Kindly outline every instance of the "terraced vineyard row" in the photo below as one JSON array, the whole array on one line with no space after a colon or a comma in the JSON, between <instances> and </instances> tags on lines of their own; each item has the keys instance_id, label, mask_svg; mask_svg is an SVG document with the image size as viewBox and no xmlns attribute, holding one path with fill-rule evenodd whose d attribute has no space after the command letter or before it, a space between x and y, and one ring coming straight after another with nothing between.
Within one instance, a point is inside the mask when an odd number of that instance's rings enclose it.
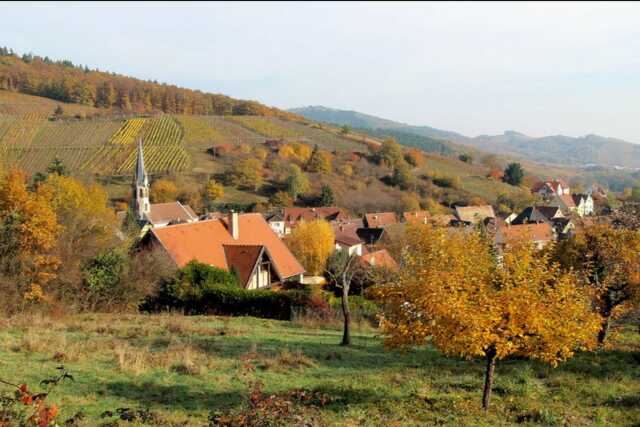
<instances>
[{"instance_id":1,"label":"terraced vineyard row","mask_svg":"<svg viewBox=\"0 0 640 427\"><path fill-rule=\"evenodd\" d=\"M235 116L226 118L228 120L236 123L250 130L269 138L290 138L303 136L302 133L294 129L281 126L278 122L270 120L264 117L250 116Z\"/></svg>"},{"instance_id":2,"label":"terraced vineyard row","mask_svg":"<svg viewBox=\"0 0 640 427\"><path fill-rule=\"evenodd\" d=\"M145 164L148 172L173 171L180 171L185 170L188 165L189 156L182 143L183 131L174 118L167 116L163 116L159 118L149 119L140 133L139 137L143 142L143 148L145 156ZM116 172L120 174L132 173L135 167L136 155L136 150L133 146L126 158L117 169Z\"/></svg>"},{"instance_id":3,"label":"terraced vineyard row","mask_svg":"<svg viewBox=\"0 0 640 427\"><path fill-rule=\"evenodd\" d=\"M178 116L177 119L179 123L182 127L184 132L183 144L189 148L193 146L207 148L213 145L220 144L228 142L227 137L224 133L217 129L215 125L208 117L196 116Z\"/></svg>"},{"instance_id":4,"label":"terraced vineyard row","mask_svg":"<svg viewBox=\"0 0 640 427\"><path fill-rule=\"evenodd\" d=\"M145 118L135 118L126 121L124 125L110 138L109 143L119 145L127 145L133 143L139 133L142 129L145 122Z\"/></svg>"}]
</instances>

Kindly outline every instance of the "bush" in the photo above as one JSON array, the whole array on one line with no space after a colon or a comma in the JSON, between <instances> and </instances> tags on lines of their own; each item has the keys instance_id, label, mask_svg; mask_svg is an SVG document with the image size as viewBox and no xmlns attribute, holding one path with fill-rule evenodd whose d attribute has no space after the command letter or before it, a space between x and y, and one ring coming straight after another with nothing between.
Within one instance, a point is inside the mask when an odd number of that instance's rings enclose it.
<instances>
[{"instance_id":1,"label":"bush","mask_svg":"<svg viewBox=\"0 0 640 427\"><path fill-rule=\"evenodd\" d=\"M283 291L263 290L247 290L239 287L235 274L204 264L192 261L180 270L175 277L164 282L158 295L145 303L141 309L145 311L157 311L178 309L189 315L203 314L235 316L250 316L283 320L290 320L293 308L301 307L313 310L319 310L328 309L328 305L322 297L309 288Z\"/></svg>"}]
</instances>

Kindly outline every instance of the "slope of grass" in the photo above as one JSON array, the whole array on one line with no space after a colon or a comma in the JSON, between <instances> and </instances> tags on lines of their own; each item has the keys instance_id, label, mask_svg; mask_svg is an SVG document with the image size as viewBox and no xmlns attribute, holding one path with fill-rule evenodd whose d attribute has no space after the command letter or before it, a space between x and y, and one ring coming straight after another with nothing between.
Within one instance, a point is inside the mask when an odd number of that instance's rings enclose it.
<instances>
[{"instance_id":1,"label":"slope of grass","mask_svg":"<svg viewBox=\"0 0 640 427\"><path fill-rule=\"evenodd\" d=\"M247 381L262 380L266 393L282 393L299 388L318 391L328 395L329 403L314 411L319 423L326 425L470 425L632 425L640 420L640 365L638 359L640 340L636 330L621 335L611 350L580 355L556 369L531 361L509 360L498 363L491 410L485 416L480 408L484 364L444 357L431 348L421 348L402 353L385 351L376 331L365 327L356 331L352 348L341 348L338 326L244 318L119 315L82 315L57 320L43 317L20 317L4 321L0 336L0 377L36 387L38 381L51 375L62 362L74 376L76 381L63 383L52 393L50 400L62 406L62 420L78 411L86 413L86 425L99 425L101 412L122 407L149 409L165 419L191 426L203 426L210 411L236 409L248 401Z\"/></svg>"},{"instance_id":2,"label":"slope of grass","mask_svg":"<svg viewBox=\"0 0 640 427\"><path fill-rule=\"evenodd\" d=\"M41 97L35 96L4 90L0 90L0 114L14 115L37 114L43 117L47 117L52 115L58 106L62 107L65 114L70 115L74 115L79 113L84 114L92 114L100 111L96 108L77 104L70 104Z\"/></svg>"}]
</instances>

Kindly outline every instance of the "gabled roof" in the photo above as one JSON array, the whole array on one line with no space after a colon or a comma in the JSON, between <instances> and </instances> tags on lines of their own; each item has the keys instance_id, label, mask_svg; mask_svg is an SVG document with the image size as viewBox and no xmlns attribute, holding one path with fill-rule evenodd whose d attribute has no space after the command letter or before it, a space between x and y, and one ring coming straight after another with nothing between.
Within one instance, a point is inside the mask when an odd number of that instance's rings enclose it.
<instances>
[{"instance_id":1,"label":"gabled roof","mask_svg":"<svg viewBox=\"0 0 640 427\"><path fill-rule=\"evenodd\" d=\"M337 207L317 207L309 208L291 207L289 208L284 208L284 220L289 223L294 223L298 221L306 221L321 220L332 221L341 219L345 216L341 209Z\"/></svg>"},{"instance_id":2,"label":"gabled roof","mask_svg":"<svg viewBox=\"0 0 640 427\"><path fill-rule=\"evenodd\" d=\"M428 211L417 211L413 212L405 212L403 213L403 217L406 222L411 222L426 223L430 218L431 217Z\"/></svg>"},{"instance_id":3,"label":"gabled roof","mask_svg":"<svg viewBox=\"0 0 640 427\"><path fill-rule=\"evenodd\" d=\"M524 209L516 218L511 221L511 224L516 225L527 223L548 222L555 217L561 217L563 216L560 208L552 206L532 206Z\"/></svg>"},{"instance_id":4,"label":"gabled roof","mask_svg":"<svg viewBox=\"0 0 640 427\"><path fill-rule=\"evenodd\" d=\"M182 205L179 201L166 203L151 204L150 211L147 215L147 219L154 225L158 224L174 222L184 222L197 220L198 218L194 211L187 205Z\"/></svg>"},{"instance_id":5,"label":"gabled roof","mask_svg":"<svg viewBox=\"0 0 640 427\"><path fill-rule=\"evenodd\" d=\"M391 269L396 270L398 269L398 265L394 259L391 256L386 249L382 249L377 251L368 253L360 257L361 261L373 267L383 267Z\"/></svg>"},{"instance_id":6,"label":"gabled roof","mask_svg":"<svg viewBox=\"0 0 640 427\"><path fill-rule=\"evenodd\" d=\"M392 212L383 212L379 213L368 213L364 215L364 219L365 225L369 228L381 228L389 225L396 224L398 221L396 214Z\"/></svg>"},{"instance_id":7,"label":"gabled roof","mask_svg":"<svg viewBox=\"0 0 640 427\"><path fill-rule=\"evenodd\" d=\"M476 224L483 221L488 218L495 218L495 214L491 205L483 205L482 206L478 206L456 207L456 214L459 220L467 223Z\"/></svg>"},{"instance_id":8,"label":"gabled roof","mask_svg":"<svg viewBox=\"0 0 640 427\"><path fill-rule=\"evenodd\" d=\"M232 269L237 272L241 286L245 287L251 277L256 265L261 258L264 251L264 246L260 245L223 245L227 266L228 264L230 270Z\"/></svg>"},{"instance_id":9,"label":"gabled roof","mask_svg":"<svg viewBox=\"0 0 640 427\"><path fill-rule=\"evenodd\" d=\"M495 238L497 244L504 244L510 242L528 240L536 242L547 242L553 240L555 238L552 226L546 222L544 223L538 223L502 226L498 228Z\"/></svg>"},{"instance_id":10,"label":"gabled roof","mask_svg":"<svg viewBox=\"0 0 640 427\"><path fill-rule=\"evenodd\" d=\"M558 187L560 186L564 189L568 189L569 185L564 180L560 179L552 180L542 181L538 182L532 186L532 191L537 192L541 190L542 188L547 187L551 190L556 193L558 192Z\"/></svg>"},{"instance_id":11,"label":"gabled roof","mask_svg":"<svg viewBox=\"0 0 640 427\"><path fill-rule=\"evenodd\" d=\"M576 205L572 196L573 195L568 194L558 195L557 194L553 197L555 197L562 201L565 206L569 209L577 207L576 206Z\"/></svg>"},{"instance_id":12,"label":"gabled roof","mask_svg":"<svg viewBox=\"0 0 640 427\"><path fill-rule=\"evenodd\" d=\"M232 237L226 219L215 219L151 229L152 233L171 257L178 267L182 267L194 259L200 262L228 270L230 269L225 252L224 245L264 246L273 264L275 272L282 280L303 273L303 267L270 227L260 213L238 214L239 236L237 240Z\"/></svg>"}]
</instances>

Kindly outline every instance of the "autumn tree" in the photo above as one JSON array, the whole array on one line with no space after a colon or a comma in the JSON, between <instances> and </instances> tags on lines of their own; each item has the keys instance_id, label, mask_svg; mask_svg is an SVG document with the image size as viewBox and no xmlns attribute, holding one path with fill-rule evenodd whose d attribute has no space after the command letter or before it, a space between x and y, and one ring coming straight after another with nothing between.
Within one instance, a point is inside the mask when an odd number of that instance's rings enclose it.
<instances>
[{"instance_id":1,"label":"autumn tree","mask_svg":"<svg viewBox=\"0 0 640 427\"><path fill-rule=\"evenodd\" d=\"M394 167L393 174L391 178L392 184L399 187L404 190L408 189L415 184L415 178L411 171L405 162L400 162Z\"/></svg>"},{"instance_id":2,"label":"autumn tree","mask_svg":"<svg viewBox=\"0 0 640 427\"><path fill-rule=\"evenodd\" d=\"M40 300L45 298L44 286L55 277L55 272L61 261L50 253L55 246L60 229L55 212L47 198L28 190L25 174L12 168L1 180L0 185L0 274L16 286L15 291L27 300ZM7 290L5 302L9 300L9 290Z\"/></svg>"},{"instance_id":3,"label":"autumn tree","mask_svg":"<svg viewBox=\"0 0 640 427\"><path fill-rule=\"evenodd\" d=\"M150 196L151 200L155 203L165 203L174 201L177 199L179 191L175 183L171 181L164 179L159 179L154 181L151 185L150 192Z\"/></svg>"},{"instance_id":4,"label":"autumn tree","mask_svg":"<svg viewBox=\"0 0 640 427\"><path fill-rule=\"evenodd\" d=\"M425 161L424 155L422 151L416 148L410 148L406 153L404 157L405 161L410 165L414 167L419 167L424 165Z\"/></svg>"},{"instance_id":5,"label":"autumn tree","mask_svg":"<svg viewBox=\"0 0 640 427\"><path fill-rule=\"evenodd\" d=\"M285 183L287 191L294 201L301 195L308 192L311 189L309 180L305 173L296 165L291 165L290 172L289 176L286 179Z\"/></svg>"},{"instance_id":6,"label":"autumn tree","mask_svg":"<svg viewBox=\"0 0 640 427\"><path fill-rule=\"evenodd\" d=\"M483 409L488 409L496 361L512 356L537 359L555 366L579 350L592 348L595 344L594 334L599 328L598 315L593 312L590 299L576 284L575 275L563 271L558 264L551 262L549 254L538 254L532 244L511 244L502 255L500 262L496 262L489 245L478 232L467 230L462 231L419 224L407 225L404 237L402 268L394 281L373 288L373 294L383 305L382 329L386 335L386 346L403 347L431 343L445 354L469 358L482 357L486 360L485 384L483 395Z\"/></svg>"},{"instance_id":7,"label":"autumn tree","mask_svg":"<svg viewBox=\"0 0 640 427\"><path fill-rule=\"evenodd\" d=\"M414 212L420 210L420 200L415 193L403 193L400 198L400 205L403 212Z\"/></svg>"},{"instance_id":8,"label":"autumn tree","mask_svg":"<svg viewBox=\"0 0 640 427\"><path fill-rule=\"evenodd\" d=\"M294 205L294 201L290 194L284 191L279 191L270 196L269 203L274 207L289 207Z\"/></svg>"},{"instance_id":9,"label":"autumn tree","mask_svg":"<svg viewBox=\"0 0 640 427\"><path fill-rule=\"evenodd\" d=\"M334 249L335 234L330 224L323 220L316 220L308 222L299 222L292 231L285 239L286 244L303 266L306 271L314 275L319 275L324 271L326 264L328 258Z\"/></svg>"},{"instance_id":10,"label":"autumn tree","mask_svg":"<svg viewBox=\"0 0 640 427\"><path fill-rule=\"evenodd\" d=\"M376 156L378 163L386 166L390 168L394 167L403 160L403 154L402 147L392 138L386 138L383 142L379 150L377 151Z\"/></svg>"},{"instance_id":11,"label":"autumn tree","mask_svg":"<svg viewBox=\"0 0 640 427\"><path fill-rule=\"evenodd\" d=\"M210 178L205 185L204 190L204 198L206 203L208 207L216 200L221 199L224 195L224 186L218 183L214 180Z\"/></svg>"},{"instance_id":12,"label":"autumn tree","mask_svg":"<svg viewBox=\"0 0 640 427\"><path fill-rule=\"evenodd\" d=\"M340 169L340 173L346 177L351 177L353 174L353 167L349 164L344 164Z\"/></svg>"},{"instance_id":13,"label":"autumn tree","mask_svg":"<svg viewBox=\"0 0 640 427\"><path fill-rule=\"evenodd\" d=\"M64 262L60 265L58 277L56 281L56 294L65 296L69 300L82 301L84 294L80 287L82 264L87 259L120 244L120 240L116 238L117 223L114 211L109 207L109 199L106 191L98 185L86 185L74 178L54 174L50 174L44 182L37 188L37 194L46 199L54 210L61 228L58 237L58 243L53 253Z\"/></svg>"},{"instance_id":14,"label":"autumn tree","mask_svg":"<svg viewBox=\"0 0 640 427\"><path fill-rule=\"evenodd\" d=\"M358 260L356 254L350 255L348 250L335 250L327 260L325 274L334 285L341 290L341 307L343 315L343 335L341 345L346 346L351 345L351 314L349 308L349 302L348 298L351 283L359 268Z\"/></svg>"},{"instance_id":15,"label":"autumn tree","mask_svg":"<svg viewBox=\"0 0 640 427\"><path fill-rule=\"evenodd\" d=\"M250 188L255 191L262 186L263 182L262 167L262 162L256 159L245 159L234 164L231 170L231 178L233 183L238 186Z\"/></svg>"},{"instance_id":16,"label":"autumn tree","mask_svg":"<svg viewBox=\"0 0 640 427\"><path fill-rule=\"evenodd\" d=\"M330 173L332 170L331 158L331 154L325 151L319 149L317 144L316 144L309 158L307 165L307 170L314 173Z\"/></svg>"},{"instance_id":17,"label":"autumn tree","mask_svg":"<svg viewBox=\"0 0 640 427\"><path fill-rule=\"evenodd\" d=\"M640 305L640 231L621 228L615 228L608 224L596 224L582 229L569 239L560 243L555 250L555 256L565 267L572 268L578 272L583 284L589 288L592 292L595 304L602 318L602 323L598 335L598 344L604 344L612 320L631 309Z\"/></svg>"}]
</instances>

